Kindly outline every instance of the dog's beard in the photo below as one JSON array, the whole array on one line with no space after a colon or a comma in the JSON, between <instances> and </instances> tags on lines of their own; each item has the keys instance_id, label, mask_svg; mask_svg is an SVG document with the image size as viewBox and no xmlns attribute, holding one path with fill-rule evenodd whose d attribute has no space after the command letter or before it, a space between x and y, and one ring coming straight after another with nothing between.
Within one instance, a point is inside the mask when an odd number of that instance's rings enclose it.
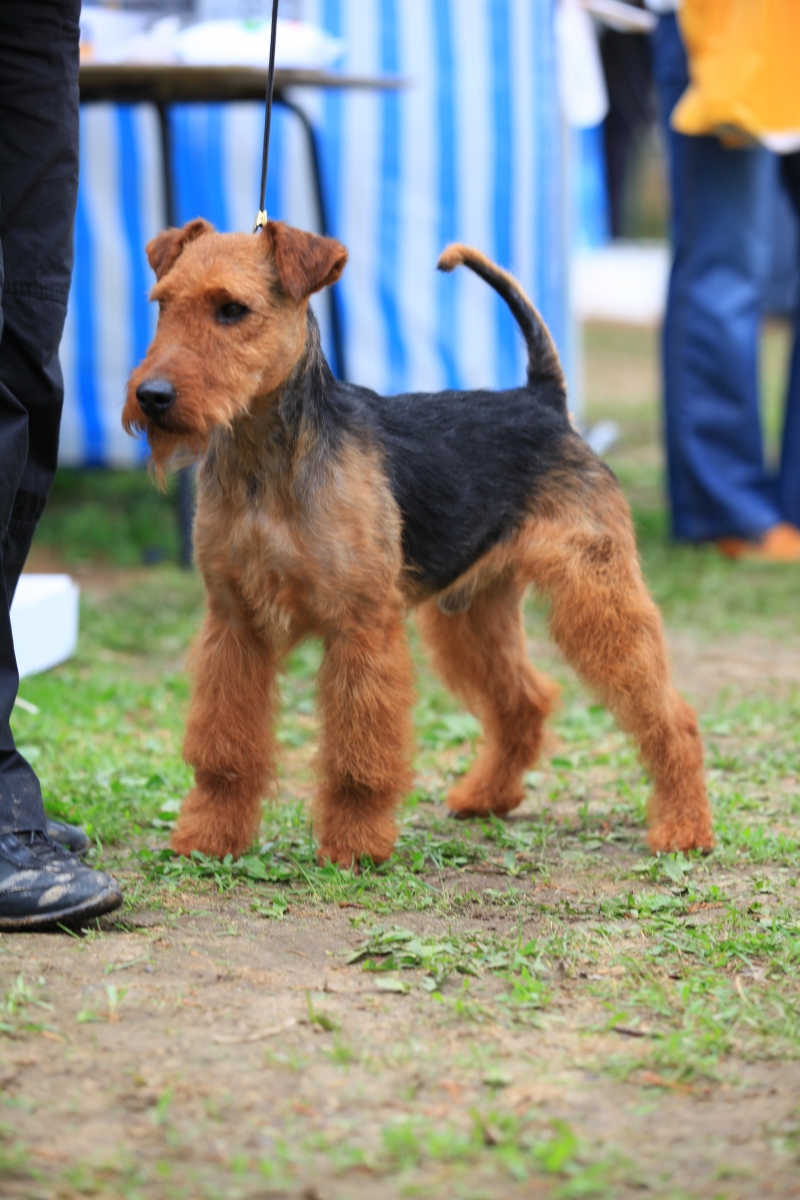
<instances>
[{"instance_id":1,"label":"dog's beard","mask_svg":"<svg viewBox=\"0 0 800 1200\"><path fill-rule=\"evenodd\" d=\"M178 429L170 429L140 416L129 419L123 416L123 425L127 433L134 435L142 433L146 434L151 452L151 469L159 487L165 491L169 473L181 470L197 461L207 449L209 434L208 430L200 429L190 431Z\"/></svg>"},{"instance_id":2,"label":"dog's beard","mask_svg":"<svg viewBox=\"0 0 800 1200\"><path fill-rule=\"evenodd\" d=\"M168 473L178 471L195 463L204 454L208 444L208 431L179 432L171 431L152 424L147 430L147 434L152 456L151 460L153 473L160 488L165 490Z\"/></svg>"},{"instance_id":3,"label":"dog's beard","mask_svg":"<svg viewBox=\"0 0 800 1200\"><path fill-rule=\"evenodd\" d=\"M156 419L146 416L138 405L134 391L130 390L122 416L122 425L126 432L133 435L146 433L151 452L151 467L159 487L165 489L168 474L193 464L206 453L213 429L228 429L235 419L248 410L241 410L230 393L220 388L214 396L204 392L202 406L193 404L183 395L179 403ZM133 389L134 381L128 386ZM191 389L185 389L191 395Z\"/></svg>"}]
</instances>

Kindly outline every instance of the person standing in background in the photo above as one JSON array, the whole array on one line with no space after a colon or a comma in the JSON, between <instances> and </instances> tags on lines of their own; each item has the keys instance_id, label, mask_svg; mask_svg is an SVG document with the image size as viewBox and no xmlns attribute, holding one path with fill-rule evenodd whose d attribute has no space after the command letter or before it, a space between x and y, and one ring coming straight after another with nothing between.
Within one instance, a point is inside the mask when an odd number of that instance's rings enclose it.
<instances>
[{"instance_id":1,"label":"person standing in background","mask_svg":"<svg viewBox=\"0 0 800 1200\"><path fill-rule=\"evenodd\" d=\"M123 898L113 879L84 865L79 856L90 844L80 829L45 819L40 781L15 746L9 724L19 682L8 611L56 470L63 389L58 350L64 323L72 268L73 226L78 187L79 103L78 84L80 0L7 0L0 4L0 931L49 929L86 920L116 908Z\"/></svg>"},{"instance_id":2,"label":"person standing in background","mask_svg":"<svg viewBox=\"0 0 800 1200\"><path fill-rule=\"evenodd\" d=\"M770 146L786 152L800 148L800 73L783 74L783 61L797 47L790 30L780 28L780 7L767 0L683 0L646 0L660 20L651 38L653 67L667 143L674 252L663 338L664 403L669 495L674 537L694 542L714 542L727 557L800 562L800 321L795 322L795 338L778 477L771 477L765 468L759 405L758 360L762 291L768 258ZM789 152L782 172L800 216L800 157ZM738 70L748 52L771 56L758 71ZM747 22L757 23L764 37L747 40ZM770 121L780 132L770 139Z\"/></svg>"}]
</instances>

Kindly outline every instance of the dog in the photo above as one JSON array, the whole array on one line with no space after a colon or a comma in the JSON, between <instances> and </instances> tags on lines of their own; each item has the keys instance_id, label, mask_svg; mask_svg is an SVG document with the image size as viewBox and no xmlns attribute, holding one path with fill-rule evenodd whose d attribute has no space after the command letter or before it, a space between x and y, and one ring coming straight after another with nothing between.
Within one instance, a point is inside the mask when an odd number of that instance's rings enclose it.
<instances>
[{"instance_id":1,"label":"dog","mask_svg":"<svg viewBox=\"0 0 800 1200\"><path fill-rule=\"evenodd\" d=\"M302 638L318 636L325 647L317 685L321 729L314 822L320 860L348 866L387 860L396 840L395 810L411 783L413 685L404 618L413 609L442 680L482 722L484 738L475 763L446 797L450 812L460 817L505 816L523 801L523 775L539 754L545 720L557 702L557 687L529 663L520 605L529 584L550 600L550 632L566 658L634 740L653 781L647 842L654 853L714 846L696 716L672 685L660 617L642 578L629 510L617 480L570 424L563 371L545 324L514 278L473 248L450 244L438 262L444 272L465 264L503 297L520 327L528 352L527 382L509 391L458 391L385 397L332 377L308 297L339 279L348 255L341 243L272 221L258 234L219 234L199 219L162 233L147 245L159 315L154 341L130 378L122 420L127 432L146 432L159 479L177 462L198 459L195 555L207 589L208 611L192 655L193 689L183 749L196 781L183 804L170 844L180 854L239 855L253 842L275 770L277 681L284 657Z\"/></svg>"}]
</instances>

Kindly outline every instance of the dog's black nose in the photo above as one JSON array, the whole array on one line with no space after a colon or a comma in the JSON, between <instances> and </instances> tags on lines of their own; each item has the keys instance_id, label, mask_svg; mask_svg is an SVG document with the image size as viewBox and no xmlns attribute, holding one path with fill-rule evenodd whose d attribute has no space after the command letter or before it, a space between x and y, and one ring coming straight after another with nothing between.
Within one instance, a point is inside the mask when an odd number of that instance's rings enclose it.
<instances>
[{"instance_id":1,"label":"dog's black nose","mask_svg":"<svg viewBox=\"0 0 800 1200\"><path fill-rule=\"evenodd\" d=\"M145 415L153 417L163 415L176 401L176 392L174 386L169 380L157 378L144 381L136 390L136 394L140 407Z\"/></svg>"}]
</instances>

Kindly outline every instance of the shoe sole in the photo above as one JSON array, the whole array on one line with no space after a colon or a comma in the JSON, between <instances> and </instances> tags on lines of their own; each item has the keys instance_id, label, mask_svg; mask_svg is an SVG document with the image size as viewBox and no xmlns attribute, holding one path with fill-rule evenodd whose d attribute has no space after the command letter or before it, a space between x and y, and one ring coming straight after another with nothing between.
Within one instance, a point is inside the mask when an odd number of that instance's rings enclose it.
<instances>
[{"instance_id":1,"label":"shoe sole","mask_svg":"<svg viewBox=\"0 0 800 1200\"><path fill-rule=\"evenodd\" d=\"M79 925L87 921L115 910L122 904L122 894L115 888L109 888L74 907L47 913L34 913L17 917L0 916L0 932L44 932L56 930L62 926Z\"/></svg>"}]
</instances>

